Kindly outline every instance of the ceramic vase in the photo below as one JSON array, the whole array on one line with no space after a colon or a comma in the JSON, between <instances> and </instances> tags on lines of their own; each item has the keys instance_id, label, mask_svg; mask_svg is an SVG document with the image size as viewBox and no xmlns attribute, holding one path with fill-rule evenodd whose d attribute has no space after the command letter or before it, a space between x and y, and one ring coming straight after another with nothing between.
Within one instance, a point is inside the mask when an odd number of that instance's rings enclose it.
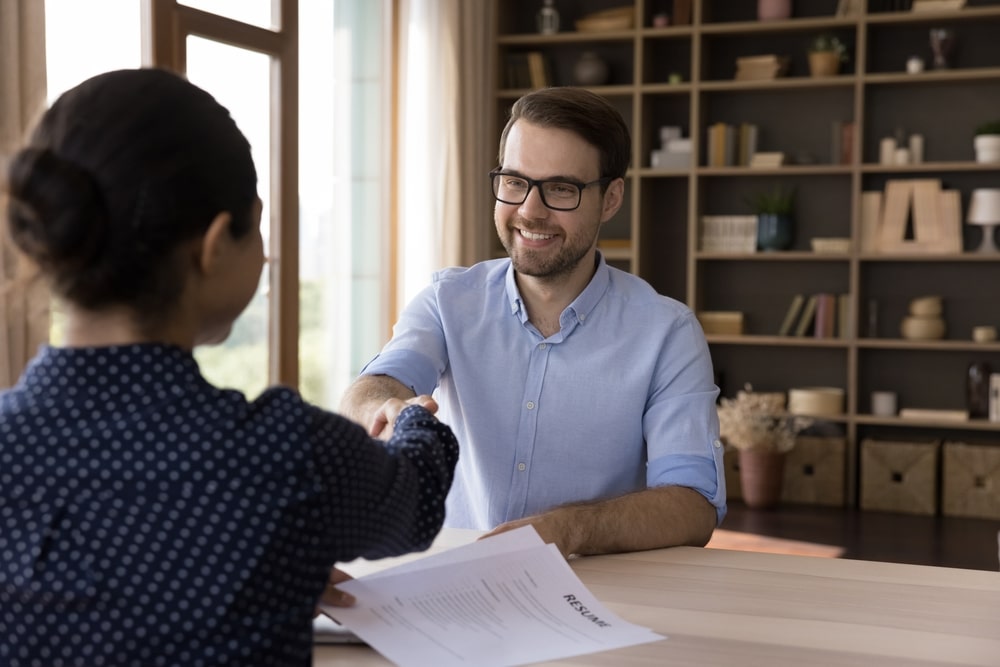
<instances>
[{"instance_id":1,"label":"ceramic vase","mask_svg":"<svg viewBox=\"0 0 1000 667\"><path fill-rule=\"evenodd\" d=\"M785 250L791 247L793 237L792 232L793 224L791 216L778 214L758 214L757 244L758 250L770 251Z\"/></svg>"},{"instance_id":2,"label":"ceramic vase","mask_svg":"<svg viewBox=\"0 0 1000 667\"><path fill-rule=\"evenodd\" d=\"M786 453L752 448L739 450L739 468L741 492L744 503L750 508L759 509L768 509L777 505L781 500Z\"/></svg>"},{"instance_id":3,"label":"ceramic vase","mask_svg":"<svg viewBox=\"0 0 1000 667\"><path fill-rule=\"evenodd\" d=\"M757 12L759 20L763 21L788 19L791 15L791 0L758 0Z\"/></svg>"},{"instance_id":4,"label":"ceramic vase","mask_svg":"<svg viewBox=\"0 0 1000 667\"><path fill-rule=\"evenodd\" d=\"M976 161L980 163L1000 163L1000 135L992 135L984 134L974 137L974 144Z\"/></svg>"},{"instance_id":5,"label":"ceramic vase","mask_svg":"<svg viewBox=\"0 0 1000 667\"><path fill-rule=\"evenodd\" d=\"M810 73L813 77L833 76L839 73L840 65L840 54L835 51L814 51L808 53Z\"/></svg>"},{"instance_id":6,"label":"ceramic vase","mask_svg":"<svg viewBox=\"0 0 1000 667\"><path fill-rule=\"evenodd\" d=\"M593 51L585 51L576 62L573 69L574 79L577 84L587 86L603 85L607 82L609 75L609 69L607 63L602 59Z\"/></svg>"}]
</instances>

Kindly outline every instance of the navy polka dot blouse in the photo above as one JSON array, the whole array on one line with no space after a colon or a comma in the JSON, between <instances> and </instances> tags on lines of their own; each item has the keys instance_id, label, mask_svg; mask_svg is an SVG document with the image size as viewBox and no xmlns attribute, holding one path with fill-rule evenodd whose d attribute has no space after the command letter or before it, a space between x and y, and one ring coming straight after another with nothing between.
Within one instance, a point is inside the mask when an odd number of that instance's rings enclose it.
<instances>
[{"instance_id":1,"label":"navy polka dot blouse","mask_svg":"<svg viewBox=\"0 0 1000 667\"><path fill-rule=\"evenodd\" d=\"M334 563L361 557L378 558L426 548L440 528L459 448L450 430L419 406L402 411L390 443L371 440L359 425L308 404L291 390L274 387L250 403L239 392L217 389L204 380L191 354L175 347L149 344L101 348L67 349L43 348L15 387L0 394L0 665L309 665L311 658L311 618Z\"/></svg>"}]
</instances>

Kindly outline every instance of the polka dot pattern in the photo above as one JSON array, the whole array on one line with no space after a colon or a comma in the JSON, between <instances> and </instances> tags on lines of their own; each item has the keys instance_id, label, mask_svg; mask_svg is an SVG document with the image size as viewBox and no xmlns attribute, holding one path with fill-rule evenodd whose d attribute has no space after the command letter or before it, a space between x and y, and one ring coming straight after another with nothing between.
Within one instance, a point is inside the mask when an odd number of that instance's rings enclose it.
<instances>
[{"instance_id":1,"label":"polka dot pattern","mask_svg":"<svg viewBox=\"0 0 1000 667\"><path fill-rule=\"evenodd\" d=\"M389 443L374 442L357 424L308 404L291 390L274 387L250 403L239 392L216 389L203 379L191 354L174 347L151 344L81 349L43 348L15 388L0 394L0 665L309 665L311 660L311 617L332 565L358 557L379 558L426 548L440 528L459 449L452 432L420 407L404 409Z\"/></svg>"}]
</instances>

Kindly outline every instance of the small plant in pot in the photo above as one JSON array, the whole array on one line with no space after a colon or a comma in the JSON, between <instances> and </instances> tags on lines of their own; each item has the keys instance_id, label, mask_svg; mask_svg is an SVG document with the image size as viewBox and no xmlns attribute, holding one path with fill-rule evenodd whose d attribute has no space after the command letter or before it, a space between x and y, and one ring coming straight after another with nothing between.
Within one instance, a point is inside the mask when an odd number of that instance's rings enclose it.
<instances>
[{"instance_id":1,"label":"small plant in pot","mask_svg":"<svg viewBox=\"0 0 1000 667\"><path fill-rule=\"evenodd\" d=\"M788 414L786 410L786 394L782 392L755 392L749 384L733 398L721 398L717 408L720 427L720 435L727 445L738 451L741 487L744 500L749 507L767 508L776 504L780 499L784 466L786 453L794 447L797 435L813 424L811 419Z\"/></svg>"},{"instance_id":2,"label":"small plant in pot","mask_svg":"<svg viewBox=\"0 0 1000 667\"><path fill-rule=\"evenodd\" d=\"M771 191L759 193L751 199L751 205L757 215L757 246L759 250L771 251L776 250L786 250L791 247L793 240L793 216L795 192L793 188L784 188L779 185L774 187Z\"/></svg>"},{"instance_id":3,"label":"small plant in pot","mask_svg":"<svg viewBox=\"0 0 1000 667\"><path fill-rule=\"evenodd\" d=\"M1000 163L1000 120L996 120L979 125L975 130L974 146L976 157L976 161L980 163Z\"/></svg>"},{"instance_id":4,"label":"small plant in pot","mask_svg":"<svg viewBox=\"0 0 1000 667\"><path fill-rule=\"evenodd\" d=\"M835 75L839 73L841 65L847 62L848 54L846 45L835 35L831 33L822 33L813 38L808 50L810 73L815 77Z\"/></svg>"}]
</instances>

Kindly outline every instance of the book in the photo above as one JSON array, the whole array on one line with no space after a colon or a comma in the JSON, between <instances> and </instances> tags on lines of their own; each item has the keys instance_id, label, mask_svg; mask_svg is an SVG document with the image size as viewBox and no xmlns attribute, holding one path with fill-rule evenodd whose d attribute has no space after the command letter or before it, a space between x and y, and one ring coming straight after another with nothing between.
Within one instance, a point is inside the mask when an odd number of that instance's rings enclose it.
<instances>
[{"instance_id":1,"label":"book","mask_svg":"<svg viewBox=\"0 0 1000 667\"><path fill-rule=\"evenodd\" d=\"M505 61L505 83L508 88L528 88L531 84L531 77L527 54L522 52L507 54Z\"/></svg>"},{"instance_id":2,"label":"book","mask_svg":"<svg viewBox=\"0 0 1000 667\"><path fill-rule=\"evenodd\" d=\"M836 318L837 328L837 337L844 339L851 337L853 328L850 307L850 294L839 294L837 297L837 314Z\"/></svg>"},{"instance_id":3,"label":"book","mask_svg":"<svg viewBox=\"0 0 1000 667\"><path fill-rule=\"evenodd\" d=\"M790 335L798 317L805 302L805 296L802 294L796 294L790 303L780 327L778 334L780 336L785 336Z\"/></svg>"},{"instance_id":4,"label":"book","mask_svg":"<svg viewBox=\"0 0 1000 667\"><path fill-rule=\"evenodd\" d=\"M760 168L773 168L782 166L784 162L784 152L756 152L752 155L749 167Z\"/></svg>"},{"instance_id":5,"label":"book","mask_svg":"<svg viewBox=\"0 0 1000 667\"><path fill-rule=\"evenodd\" d=\"M739 128L739 137L736 164L740 166L749 166L752 157L756 152L758 128L755 124L743 122Z\"/></svg>"},{"instance_id":6,"label":"book","mask_svg":"<svg viewBox=\"0 0 1000 667\"><path fill-rule=\"evenodd\" d=\"M797 324L795 331L795 336L802 337L806 335L810 329L814 319L817 305L817 299L816 295L810 295L807 300L803 308L802 314Z\"/></svg>"},{"instance_id":7,"label":"book","mask_svg":"<svg viewBox=\"0 0 1000 667\"><path fill-rule=\"evenodd\" d=\"M527 53L527 59L529 71L530 86L535 89L547 87L551 85L551 78L549 74L549 66L546 58L542 52L538 51L531 51Z\"/></svg>"},{"instance_id":8,"label":"book","mask_svg":"<svg viewBox=\"0 0 1000 667\"><path fill-rule=\"evenodd\" d=\"M913 0L911 8L912 12L933 12L952 11L960 9L965 6L967 0Z\"/></svg>"},{"instance_id":9,"label":"book","mask_svg":"<svg viewBox=\"0 0 1000 667\"><path fill-rule=\"evenodd\" d=\"M898 413L899 418L924 420L959 421L967 421L969 418L968 410L931 409L919 408L901 408Z\"/></svg>"},{"instance_id":10,"label":"book","mask_svg":"<svg viewBox=\"0 0 1000 667\"><path fill-rule=\"evenodd\" d=\"M836 307L836 295L829 293L820 293L816 295L816 302L813 334L815 338L830 338L834 337L835 329Z\"/></svg>"},{"instance_id":11,"label":"book","mask_svg":"<svg viewBox=\"0 0 1000 667\"><path fill-rule=\"evenodd\" d=\"M854 137L856 125L853 121L844 123L841 127L841 135L839 159L839 163L843 165L848 165L854 163Z\"/></svg>"}]
</instances>

